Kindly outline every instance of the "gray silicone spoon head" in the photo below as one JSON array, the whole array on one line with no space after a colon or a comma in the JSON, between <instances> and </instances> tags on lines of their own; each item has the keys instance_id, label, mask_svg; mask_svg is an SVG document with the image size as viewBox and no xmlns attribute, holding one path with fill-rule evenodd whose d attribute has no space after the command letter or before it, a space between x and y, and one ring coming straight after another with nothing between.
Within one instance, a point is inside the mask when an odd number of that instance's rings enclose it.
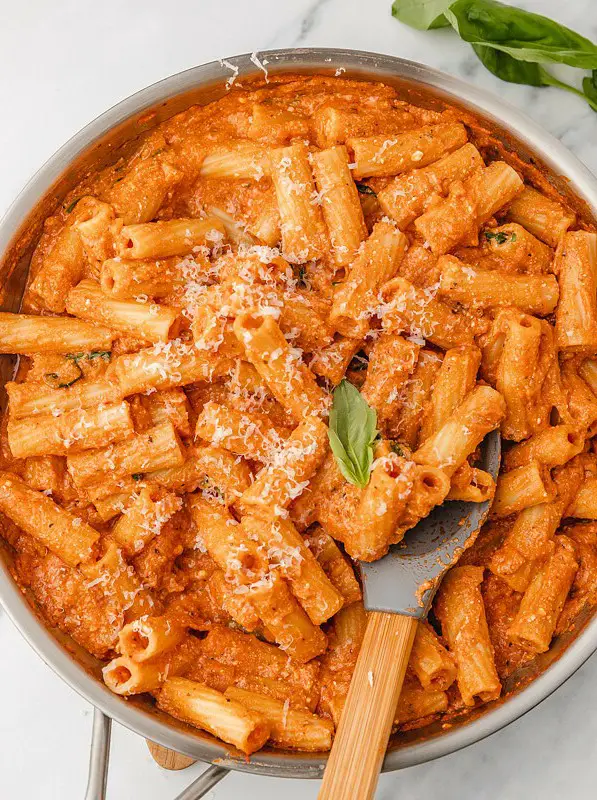
<instances>
[{"instance_id":1,"label":"gray silicone spoon head","mask_svg":"<svg viewBox=\"0 0 597 800\"><path fill-rule=\"evenodd\" d=\"M455 561L466 546L469 539L478 532L489 512L490 502L476 503L457 501L449 501L434 509L431 514L406 533L405 538L398 544L391 546L389 552L382 559L370 563L360 562L365 609L383 611L421 618L425 617L444 573ZM501 450L499 430L486 435L481 447L481 460L478 466L491 474L495 480L499 470Z\"/></svg>"}]
</instances>

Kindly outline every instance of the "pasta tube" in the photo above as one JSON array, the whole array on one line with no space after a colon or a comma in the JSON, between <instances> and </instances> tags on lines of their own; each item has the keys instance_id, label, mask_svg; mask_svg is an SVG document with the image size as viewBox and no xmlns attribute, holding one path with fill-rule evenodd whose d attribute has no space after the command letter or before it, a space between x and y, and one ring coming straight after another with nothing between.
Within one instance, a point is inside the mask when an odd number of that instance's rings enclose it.
<instances>
[{"instance_id":1,"label":"pasta tube","mask_svg":"<svg viewBox=\"0 0 597 800\"><path fill-rule=\"evenodd\" d=\"M280 215L282 239L282 249L284 257L292 263L303 263L312 259L324 257L328 249L328 243L321 208L313 202L316 191L309 162L309 154L305 144L297 143L286 147L278 148L270 151L271 175L275 190Z\"/></svg>"},{"instance_id":2,"label":"pasta tube","mask_svg":"<svg viewBox=\"0 0 597 800\"><path fill-rule=\"evenodd\" d=\"M235 701L227 699L223 694L198 683L182 678L171 678L165 681L157 697L158 707L175 717L205 730L236 747L248 755L262 747L270 736L270 726L265 717Z\"/></svg>"},{"instance_id":3,"label":"pasta tube","mask_svg":"<svg viewBox=\"0 0 597 800\"><path fill-rule=\"evenodd\" d=\"M117 251L119 256L130 259L158 259L173 256L182 256L190 254L195 248L212 247L224 241L225 229L223 224L216 216L210 216L203 219L176 219L129 225L123 227L117 240Z\"/></svg>"},{"instance_id":4,"label":"pasta tube","mask_svg":"<svg viewBox=\"0 0 597 800\"><path fill-rule=\"evenodd\" d=\"M583 451L585 439L584 433L573 425L564 425L566 424L547 428L535 434L528 439L512 447L505 455L503 461L506 470L511 470L529 464L532 460L551 467L562 465Z\"/></svg>"},{"instance_id":5,"label":"pasta tube","mask_svg":"<svg viewBox=\"0 0 597 800\"><path fill-rule=\"evenodd\" d=\"M547 467L536 461L532 461L527 464L500 475L498 479L494 501L492 508L492 514L498 517L505 517L529 507L553 500L555 492Z\"/></svg>"},{"instance_id":6,"label":"pasta tube","mask_svg":"<svg viewBox=\"0 0 597 800\"><path fill-rule=\"evenodd\" d=\"M51 415L39 415L22 419L9 419L7 430L9 444L12 454L17 458L44 455L61 455L105 446L128 437L134 433L134 429L129 407L125 401L117 405L100 406L93 409L74 410L58 416Z\"/></svg>"},{"instance_id":7,"label":"pasta tube","mask_svg":"<svg viewBox=\"0 0 597 800\"><path fill-rule=\"evenodd\" d=\"M557 246L561 238L576 221L576 215L561 204L545 196L533 188L526 186L511 203L508 209L508 219L521 225L544 242L553 247Z\"/></svg>"},{"instance_id":8,"label":"pasta tube","mask_svg":"<svg viewBox=\"0 0 597 800\"><path fill-rule=\"evenodd\" d=\"M304 664L326 651L327 638L320 628L312 623L289 589L287 582L274 573L250 587L248 596L259 616L281 649L286 651L292 658Z\"/></svg>"},{"instance_id":9,"label":"pasta tube","mask_svg":"<svg viewBox=\"0 0 597 800\"><path fill-rule=\"evenodd\" d=\"M498 306L514 306L527 313L541 316L545 316L553 312L558 302L558 283L554 275L519 275L496 270L476 270L452 256L442 256L438 262L438 267L441 271L440 284L440 293L452 302L483 309Z\"/></svg>"},{"instance_id":10,"label":"pasta tube","mask_svg":"<svg viewBox=\"0 0 597 800\"><path fill-rule=\"evenodd\" d=\"M109 327L150 342L166 342L177 333L179 325L179 315L176 309L153 303L111 299L107 297L95 281L83 280L69 292L66 302L66 310L74 316L90 321L98 321Z\"/></svg>"},{"instance_id":11,"label":"pasta tube","mask_svg":"<svg viewBox=\"0 0 597 800\"><path fill-rule=\"evenodd\" d=\"M30 289L33 294L39 297L44 307L53 312L60 313L65 310L65 300L69 290L81 279L86 262L85 252L79 233L73 224L67 224L58 235L49 251L44 255L37 273L32 281Z\"/></svg>"},{"instance_id":12,"label":"pasta tube","mask_svg":"<svg viewBox=\"0 0 597 800\"><path fill-rule=\"evenodd\" d=\"M429 245L433 253L440 255L445 254L461 243L477 243L479 228L486 222L501 208L512 200L523 187L523 181L515 170L503 161L496 161L484 169L476 171L470 175L466 183L456 182L452 184L448 197L432 206L413 223L417 231Z\"/></svg>"},{"instance_id":13,"label":"pasta tube","mask_svg":"<svg viewBox=\"0 0 597 800\"><path fill-rule=\"evenodd\" d=\"M594 352L597 347L597 234L584 231L573 231L564 235L561 251L557 259L559 270L560 301L556 310L556 340L559 348L567 352Z\"/></svg>"},{"instance_id":14,"label":"pasta tube","mask_svg":"<svg viewBox=\"0 0 597 800\"><path fill-rule=\"evenodd\" d=\"M224 694L226 698L237 702L263 716L270 724L270 739L280 747L319 752L329 750L331 746L334 727L332 722L305 711L292 709L280 701L266 696L235 687L229 687Z\"/></svg>"},{"instance_id":15,"label":"pasta tube","mask_svg":"<svg viewBox=\"0 0 597 800\"><path fill-rule=\"evenodd\" d=\"M276 519L266 523L261 519L246 515L241 521L241 527L249 539L259 542L269 563L270 571L275 570L287 580L292 592L315 625L319 625L331 618L344 605L344 598L331 582L290 520Z\"/></svg>"},{"instance_id":16,"label":"pasta tube","mask_svg":"<svg viewBox=\"0 0 597 800\"><path fill-rule=\"evenodd\" d=\"M101 449L88 451L68 456L68 469L77 487L82 489L110 477L114 479L118 477L182 465L184 461L184 450L178 436L171 423L165 423L121 442Z\"/></svg>"},{"instance_id":17,"label":"pasta tube","mask_svg":"<svg viewBox=\"0 0 597 800\"><path fill-rule=\"evenodd\" d=\"M94 380L83 379L70 386L62 388L54 388L48 384L29 381L16 383L11 381L5 385L9 399L10 417L13 421L29 417L65 414L83 409L114 404L121 400L123 396L119 386L115 383L102 379Z\"/></svg>"},{"instance_id":18,"label":"pasta tube","mask_svg":"<svg viewBox=\"0 0 597 800\"><path fill-rule=\"evenodd\" d=\"M401 230L406 229L424 210L431 197L438 194L445 195L451 183L456 180L463 180L475 170L484 167L483 159L477 149L472 143L467 143L457 150L443 157L426 167L403 174L394 179L378 193L377 199L384 212L393 219Z\"/></svg>"},{"instance_id":19,"label":"pasta tube","mask_svg":"<svg viewBox=\"0 0 597 800\"><path fill-rule=\"evenodd\" d=\"M389 222L379 221L374 228L351 267L347 278L336 290L330 317L330 322L338 332L345 336L358 339L364 336L369 326L369 319L379 302L377 295L380 287L394 276L408 245L405 235Z\"/></svg>"},{"instance_id":20,"label":"pasta tube","mask_svg":"<svg viewBox=\"0 0 597 800\"><path fill-rule=\"evenodd\" d=\"M462 566L451 569L443 579L435 603L435 611L442 627L442 633L457 664L457 683L465 706L474 706L475 697L479 697L485 703L500 696L501 686L495 665L493 649L491 644L480 586L483 579L483 568L473 566Z\"/></svg>"},{"instance_id":21,"label":"pasta tube","mask_svg":"<svg viewBox=\"0 0 597 800\"><path fill-rule=\"evenodd\" d=\"M440 429L423 443L413 455L414 461L419 464L440 467L448 476L452 476L470 454L474 452L487 433L498 426L505 413L504 401L499 393L487 386L478 385L453 412Z\"/></svg>"},{"instance_id":22,"label":"pasta tube","mask_svg":"<svg viewBox=\"0 0 597 800\"><path fill-rule=\"evenodd\" d=\"M572 584L578 568L573 544L566 536L557 536L554 551L542 569L538 571L525 592L518 611L508 630L508 638L513 642L535 653L548 651L558 618Z\"/></svg>"},{"instance_id":23,"label":"pasta tube","mask_svg":"<svg viewBox=\"0 0 597 800\"><path fill-rule=\"evenodd\" d=\"M247 359L251 362L274 396L291 414L298 421L310 415L322 413L326 405L326 395L317 384L314 375L304 363L293 352L276 322L269 316L248 312L236 317L234 324L234 333L244 348Z\"/></svg>"},{"instance_id":24,"label":"pasta tube","mask_svg":"<svg viewBox=\"0 0 597 800\"><path fill-rule=\"evenodd\" d=\"M103 293L113 299L126 300L137 297L161 298L169 295L184 283L183 271L174 267L180 260L176 258L160 260L138 260L118 258L110 258L103 262L99 278L100 286Z\"/></svg>"},{"instance_id":25,"label":"pasta tube","mask_svg":"<svg viewBox=\"0 0 597 800\"><path fill-rule=\"evenodd\" d=\"M183 176L182 172L164 161L163 157L156 156L138 160L110 189L108 193L108 199L117 214L123 221L125 225L148 222L154 218L164 202L167 196L181 180Z\"/></svg>"},{"instance_id":26,"label":"pasta tube","mask_svg":"<svg viewBox=\"0 0 597 800\"><path fill-rule=\"evenodd\" d=\"M225 507L205 499L200 495L191 495L189 502L193 522L197 531L199 541L203 543L210 555L224 573L226 580L235 586L252 584L268 573L268 563L266 557L262 554L255 536L244 527L240 526Z\"/></svg>"},{"instance_id":27,"label":"pasta tube","mask_svg":"<svg viewBox=\"0 0 597 800\"><path fill-rule=\"evenodd\" d=\"M106 328L66 317L46 317L0 312L0 353L30 355L40 353L75 353L83 351L110 351L114 333Z\"/></svg>"},{"instance_id":28,"label":"pasta tube","mask_svg":"<svg viewBox=\"0 0 597 800\"><path fill-rule=\"evenodd\" d=\"M270 173L270 164L266 150L261 146L252 142L239 140L231 142L224 147L215 149L206 155L203 161L200 172L201 176L205 178L241 178L259 180Z\"/></svg>"},{"instance_id":29,"label":"pasta tube","mask_svg":"<svg viewBox=\"0 0 597 800\"><path fill-rule=\"evenodd\" d=\"M443 302L430 296L428 292L415 286L403 278L395 277L383 286L382 295L386 304L382 319L383 329L397 333L407 332L411 335L431 342L439 347L446 349L473 343L474 335L483 331L483 321L455 312Z\"/></svg>"},{"instance_id":30,"label":"pasta tube","mask_svg":"<svg viewBox=\"0 0 597 800\"><path fill-rule=\"evenodd\" d=\"M305 542L314 555L331 582L343 597L345 606L360 600L362 596L360 586L355 576L353 568L342 553L332 537L327 534L320 526L314 526L305 537Z\"/></svg>"},{"instance_id":31,"label":"pasta tube","mask_svg":"<svg viewBox=\"0 0 597 800\"><path fill-rule=\"evenodd\" d=\"M371 473L369 482L363 491L356 515L356 523L345 541L347 551L354 559L365 561L375 561L387 552L392 536L408 502L413 484L412 463L392 455L379 458Z\"/></svg>"},{"instance_id":32,"label":"pasta tube","mask_svg":"<svg viewBox=\"0 0 597 800\"><path fill-rule=\"evenodd\" d=\"M396 415L403 401L402 391L415 367L420 347L396 334L383 332L379 337L371 349L365 381L361 390L362 395L369 405L376 410L379 424L389 423Z\"/></svg>"},{"instance_id":33,"label":"pasta tube","mask_svg":"<svg viewBox=\"0 0 597 800\"><path fill-rule=\"evenodd\" d=\"M423 621L418 624L409 662L410 667L420 681L422 687L427 690L435 690L444 691L448 689L456 679L457 669L453 658L444 646L431 626L427 622Z\"/></svg>"},{"instance_id":34,"label":"pasta tube","mask_svg":"<svg viewBox=\"0 0 597 800\"><path fill-rule=\"evenodd\" d=\"M317 418L312 416L295 429L271 464L261 470L252 484L241 496L236 506L241 513L250 513L261 516L283 515L283 510L287 508L291 501L300 495L310 479L322 463L327 451L327 427Z\"/></svg>"},{"instance_id":35,"label":"pasta tube","mask_svg":"<svg viewBox=\"0 0 597 800\"><path fill-rule=\"evenodd\" d=\"M112 361L106 374L106 378L116 383L120 388L121 396L146 393L152 389L165 390L203 380L209 380L224 374L232 365L231 360L198 348L179 340L174 340L165 344L161 343L139 351L122 355Z\"/></svg>"},{"instance_id":36,"label":"pasta tube","mask_svg":"<svg viewBox=\"0 0 597 800\"><path fill-rule=\"evenodd\" d=\"M330 240L332 255L337 266L348 266L353 261L361 244L367 237L367 231L357 190L350 171L348 154L345 146L337 146L315 152L310 159L312 165L317 188L322 198L321 205Z\"/></svg>"},{"instance_id":37,"label":"pasta tube","mask_svg":"<svg viewBox=\"0 0 597 800\"><path fill-rule=\"evenodd\" d=\"M18 478L10 473L2 472L0 476L0 510L20 528L49 549L71 567L77 567L81 562L88 561L93 558L100 534L80 518L69 513L44 494L31 489Z\"/></svg>"},{"instance_id":38,"label":"pasta tube","mask_svg":"<svg viewBox=\"0 0 597 800\"><path fill-rule=\"evenodd\" d=\"M269 462L274 455L276 446L279 438L274 427L266 417L236 410L214 402L207 402L197 420L195 432L196 437L210 442L215 445L220 445L236 454L265 462Z\"/></svg>"},{"instance_id":39,"label":"pasta tube","mask_svg":"<svg viewBox=\"0 0 597 800\"><path fill-rule=\"evenodd\" d=\"M473 345L465 345L449 349L445 354L435 381L429 403L426 405L418 441L423 442L433 434L440 429L457 407L474 387L477 374L481 359L481 353L478 348Z\"/></svg>"},{"instance_id":40,"label":"pasta tube","mask_svg":"<svg viewBox=\"0 0 597 800\"><path fill-rule=\"evenodd\" d=\"M118 638L119 651L125 656L138 663L143 663L162 655L182 642L186 635L185 629L166 616L149 617L145 616L125 625L119 633Z\"/></svg>"},{"instance_id":41,"label":"pasta tube","mask_svg":"<svg viewBox=\"0 0 597 800\"><path fill-rule=\"evenodd\" d=\"M112 660L102 669L103 679L110 690L119 695L124 696L157 690L163 682L168 672L168 664L162 660L155 663L139 663L127 656L120 656Z\"/></svg>"},{"instance_id":42,"label":"pasta tube","mask_svg":"<svg viewBox=\"0 0 597 800\"><path fill-rule=\"evenodd\" d=\"M458 122L426 126L419 129L393 135L380 135L362 138L351 138L347 140L348 147L353 151L355 165L354 174L357 178L377 176L391 176L418 167L423 167L435 161L442 156L466 144L467 136L464 126Z\"/></svg>"},{"instance_id":43,"label":"pasta tube","mask_svg":"<svg viewBox=\"0 0 597 800\"><path fill-rule=\"evenodd\" d=\"M145 486L139 493L129 507L125 509L111 531L111 536L123 549L128 556L141 552L153 538L159 534L164 523L168 521L174 514L182 508L182 500L171 493L161 497L149 488Z\"/></svg>"}]
</instances>

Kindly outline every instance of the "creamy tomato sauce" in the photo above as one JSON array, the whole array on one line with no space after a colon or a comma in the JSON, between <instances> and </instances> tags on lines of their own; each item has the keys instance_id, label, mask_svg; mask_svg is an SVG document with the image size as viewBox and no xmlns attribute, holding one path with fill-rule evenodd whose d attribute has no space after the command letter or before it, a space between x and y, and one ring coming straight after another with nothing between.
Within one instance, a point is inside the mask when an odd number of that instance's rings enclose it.
<instances>
[{"instance_id":1,"label":"creamy tomato sauce","mask_svg":"<svg viewBox=\"0 0 597 800\"><path fill-rule=\"evenodd\" d=\"M432 466L455 498L480 499L483 476L476 470L475 441L456 475L445 463L417 462L417 451L435 431L430 409L447 353L471 355L469 387L505 394L499 353L516 313L550 343L557 330L555 307L465 298L459 284L443 290L447 257L465 276L496 275L541 280L557 299L556 274L568 233L585 227L566 203L540 180L541 195L528 194L521 165L472 118L454 107L438 112L402 101L393 87L365 81L287 75L243 88L238 83L218 102L189 108L146 134L131 157L84 178L47 221L32 261L25 313L90 318L71 293L82 280L111 297L155 309L175 309L175 323L164 339L151 339L151 327L127 330L116 312L97 307L96 323L113 330L111 348L81 352L24 352L2 429L2 469L60 506L75 526L85 522L99 534L91 559L70 565L3 505L2 531L14 556L13 574L47 619L108 666L116 692L140 665L145 676L130 693L147 691L180 719L227 737L161 693L174 676L223 694L232 688L275 700L284 711L299 710L310 732L324 719L322 738L269 736L275 746L327 749L347 693L366 622L353 563L366 490L347 480L316 428L311 445L300 439L294 450L298 465L288 469L288 441L302 424L292 398L304 384L284 396L267 380L234 327L244 313L273 318L289 351L288 370L307 370L305 397L325 421L334 387L346 377L376 409L380 435L375 463L390 460L389 481L402 474L405 494L373 506L388 532L374 556L378 557L432 508L409 493L421 467ZM597 587L597 523L571 515L579 488L596 473L591 436L597 419L579 411L578 386L597 405L582 365L589 352L572 355L551 345L550 380L522 399L515 425L511 396L485 431L499 425L514 447L559 424L582 432L578 450L539 469L546 495L523 505L499 494L504 513L491 520L457 565L471 599L461 625L473 642L486 631L482 646L495 677L492 686L469 687L473 701L463 701L468 653L446 632L455 602L446 589L415 646L394 728L413 728L500 696L500 684L546 649L519 632L521 613L536 575L543 575L542 599L557 598L542 632L548 640L573 626L578 613L595 602ZM13 418L39 419L34 397L49 397L46 420L86 407L86 386L103 386L99 404L127 403L128 441L161 425L171 425L183 465L144 469L120 474L104 448L123 446L116 437L97 449L109 465L96 481L81 478L97 467L84 461L86 431L63 438L40 454L15 457ZM319 154L337 147L349 159L347 189L363 230L350 260L325 211L326 191L313 184L305 199L305 219L317 216L319 236L299 229L310 257L292 256L284 238L292 232L283 211L281 181L272 180L272 153L295 146L305 147L308 179ZM254 529L255 554L224 569L207 521L211 512L235 533L254 512L248 487L282 464L282 477L273 490L275 519L269 544ZM144 258L145 274L127 254L136 244L135 226L213 218L215 234L186 251ZM399 252L359 318L352 294L345 318L335 312L374 231L394 239ZM122 633L141 620L135 640L143 649L150 639L142 621L157 619L165 646L148 661L126 661ZM513 556L513 532L526 508L560 502L547 535L538 521ZM503 202L480 211L485 178L496 163L514 188ZM317 608L317 587L300 582L308 555L338 606L329 617ZM149 349L147 374L166 373L146 389L117 393L137 367L134 354ZM124 546L123 522L142 494L149 508L137 539ZM405 135L427 131L405 165L384 169ZM205 373L177 381L170 373L185 369L199 342L206 359ZM533 222L533 208L542 208L561 228L556 238ZM378 136L373 169L366 170L359 149ZM382 243L362 270L365 280L382 262ZM464 163L432 170L462 146ZM292 613L300 622L289 640L279 632ZM437 302L445 303L446 325L430 322ZM312 650L296 650L300 625ZM428 155L441 127L447 143ZM288 196L304 194L304 183L293 181ZM399 296L416 296L417 314ZM396 349L375 350L385 335ZM483 490L491 498L496 487L490 479ZM279 533L286 521L297 530Z\"/></svg>"}]
</instances>

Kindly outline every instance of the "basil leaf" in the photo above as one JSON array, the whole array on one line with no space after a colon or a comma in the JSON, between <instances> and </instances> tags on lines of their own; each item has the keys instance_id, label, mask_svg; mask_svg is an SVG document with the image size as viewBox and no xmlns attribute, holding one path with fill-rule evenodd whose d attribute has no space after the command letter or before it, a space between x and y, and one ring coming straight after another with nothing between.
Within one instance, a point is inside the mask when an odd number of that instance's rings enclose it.
<instances>
[{"instance_id":1,"label":"basil leaf","mask_svg":"<svg viewBox=\"0 0 597 800\"><path fill-rule=\"evenodd\" d=\"M493 0L455 0L444 12L446 18L464 41L474 44L485 45L504 52L520 61L544 63L561 63L584 69L597 69L597 46L576 32L548 18Z\"/></svg>"},{"instance_id":2,"label":"basil leaf","mask_svg":"<svg viewBox=\"0 0 597 800\"><path fill-rule=\"evenodd\" d=\"M597 69L594 69L591 76L583 79L582 85L584 94L587 100L593 109L597 111Z\"/></svg>"},{"instance_id":3,"label":"basil leaf","mask_svg":"<svg viewBox=\"0 0 597 800\"><path fill-rule=\"evenodd\" d=\"M546 17L493 0L456 0L452 2L440 0L394 0L392 15L412 27L425 30L450 24L463 40L469 42L477 56L487 69L504 81L539 87L558 87L582 98L597 112L597 45L574 31ZM560 63L579 68L593 70L592 76L583 78L582 91L557 79L541 66L542 63Z\"/></svg>"},{"instance_id":4,"label":"basil leaf","mask_svg":"<svg viewBox=\"0 0 597 800\"><path fill-rule=\"evenodd\" d=\"M587 93L556 79L556 78L548 73L545 69L541 68L543 81L544 81L543 85L563 89L584 99L593 110L597 112L597 97ZM583 90L585 87L584 80L583 82Z\"/></svg>"},{"instance_id":5,"label":"basil leaf","mask_svg":"<svg viewBox=\"0 0 597 800\"><path fill-rule=\"evenodd\" d=\"M533 86L543 86L541 75L541 69L537 63L519 61L510 55L487 45L473 44L472 47L475 53L486 68L500 79L508 82Z\"/></svg>"},{"instance_id":6,"label":"basil leaf","mask_svg":"<svg viewBox=\"0 0 597 800\"><path fill-rule=\"evenodd\" d=\"M80 361L86 359L90 361L95 359L100 358L106 361L109 361L111 357L111 351L92 351L88 353L83 352L79 353L74 353L66 354L66 358L73 361L74 363L78 365Z\"/></svg>"},{"instance_id":7,"label":"basil leaf","mask_svg":"<svg viewBox=\"0 0 597 800\"><path fill-rule=\"evenodd\" d=\"M426 30L449 26L449 21L444 17L444 12L450 4L451 0L395 0L392 6L392 15L402 22L418 30Z\"/></svg>"},{"instance_id":8,"label":"basil leaf","mask_svg":"<svg viewBox=\"0 0 597 800\"><path fill-rule=\"evenodd\" d=\"M506 242L508 237L505 232L501 232L485 231L484 236L487 241L495 240L498 245L500 245Z\"/></svg>"},{"instance_id":9,"label":"basil leaf","mask_svg":"<svg viewBox=\"0 0 597 800\"><path fill-rule=\"evenodd\" d=\"M513 243L517 241L517 236L515 232L509 233L502 231L495 232L493 231L484 231L484 236L487 241L495 240L495 242L499 245L503 244L509 240Z\"/></svg>"},{"instance_id":10,"label":"basil leaf","mask_svg":"<svg viewBox=\"0 0 597 800\"><path fill-rule=\"evenodd\" d=\"M488 70L502 80L513 83L542 87L550 86L562 89L577 95L586 100L593 110L597 111L597 85L594 90L594 94L586 91L586 82L592 82L592 78L585 78L583 85L584 93L572 86L558 80L539 64L533 62L521 61L502 51L486 45L472 44L472 48L480 60Z\"/></svg>"},{"instance_id":11,"label":"basil leaf","mask_svg":"<svg viewBox=\"0 0 597 800\"><path fill-rule=\"evenodd\" d=\"M65 208L65 213L70 214L73 210L77 204L82 198L81 197L77 197L67 206Z\"/></svg>"},{"instance_id":12,"label":"basil leaf","mask_svg":"<svg viewBox=\"0 0 597 800\"><path fill-rule=\"evenodd\" d=\"M374 409L370 408L356 387L344 379L334 391L332 408L330 412L328 435L331 448L341 473L350 482L362 488L368 484L373 460L373 446L377 438L377 416Z\"/></svg>"},{"instance_id":13,"label":"basil leaf","mask_svg":"<svg viewBox=\"0 0 597 800\"><path fill-rule=\"evenodd\" d=\"M80 353L69 353L65 355L65 359L66 358L73 361L74 363L78 365L79 361L80 361L86 358L86 353L82 352Z\"/></svg>"},{"instance_id":14,"label":"basil leaf","mask_svg":"<svg viewBox=\"0 0 597 800\"><path fill-rule=\"evenodd\" d=\"M109 361L111 357L111 351L93 351L87 356L88 360L93 360L97 358L101 358L105 361Z\"/></svg>"},{"instance_id":15,"label":"basil leaf","mask_svg":"<svg viewBox=\"0 0 597 800\"><path fill-rule=\"evenodd\" d=\"M79 372L72 380L68 381L61 380L59 373L46 373L44 377L47 383L54 388L69 388L83 377L83 372L77 362L73 362Z\"/></svg>"}]
</instances>

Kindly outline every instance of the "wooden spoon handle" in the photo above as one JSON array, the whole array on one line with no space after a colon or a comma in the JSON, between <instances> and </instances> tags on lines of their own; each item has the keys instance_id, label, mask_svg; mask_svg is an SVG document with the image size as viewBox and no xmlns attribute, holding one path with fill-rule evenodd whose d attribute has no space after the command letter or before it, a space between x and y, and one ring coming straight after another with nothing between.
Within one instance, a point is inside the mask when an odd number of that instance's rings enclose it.
<instances>
[{"instance_id":1,"label":"wooden spoon handle","mask_svg":"<svg viewBox=\"0 0 597 800\"><path fill-rule=\"evenodd\" d=\"M184 769L195 763L195 760L187 756L174 751L147 739L146 742L151 755L158 765L164 769L171 770L179 770Z\"/></svg>"},{"instance_id":2,"label":"wooden spoon handle","mask_svg":"<svg viewBox=\"0 0 597 800\"><path fill-rule=\"evenodd\" d=\"M325 772L318 800L370 800L374 794L386 749L416 630L417 620L411 617L383 612L370 612L366 630L346 701Z\"/></svg>"}]
</instances>

